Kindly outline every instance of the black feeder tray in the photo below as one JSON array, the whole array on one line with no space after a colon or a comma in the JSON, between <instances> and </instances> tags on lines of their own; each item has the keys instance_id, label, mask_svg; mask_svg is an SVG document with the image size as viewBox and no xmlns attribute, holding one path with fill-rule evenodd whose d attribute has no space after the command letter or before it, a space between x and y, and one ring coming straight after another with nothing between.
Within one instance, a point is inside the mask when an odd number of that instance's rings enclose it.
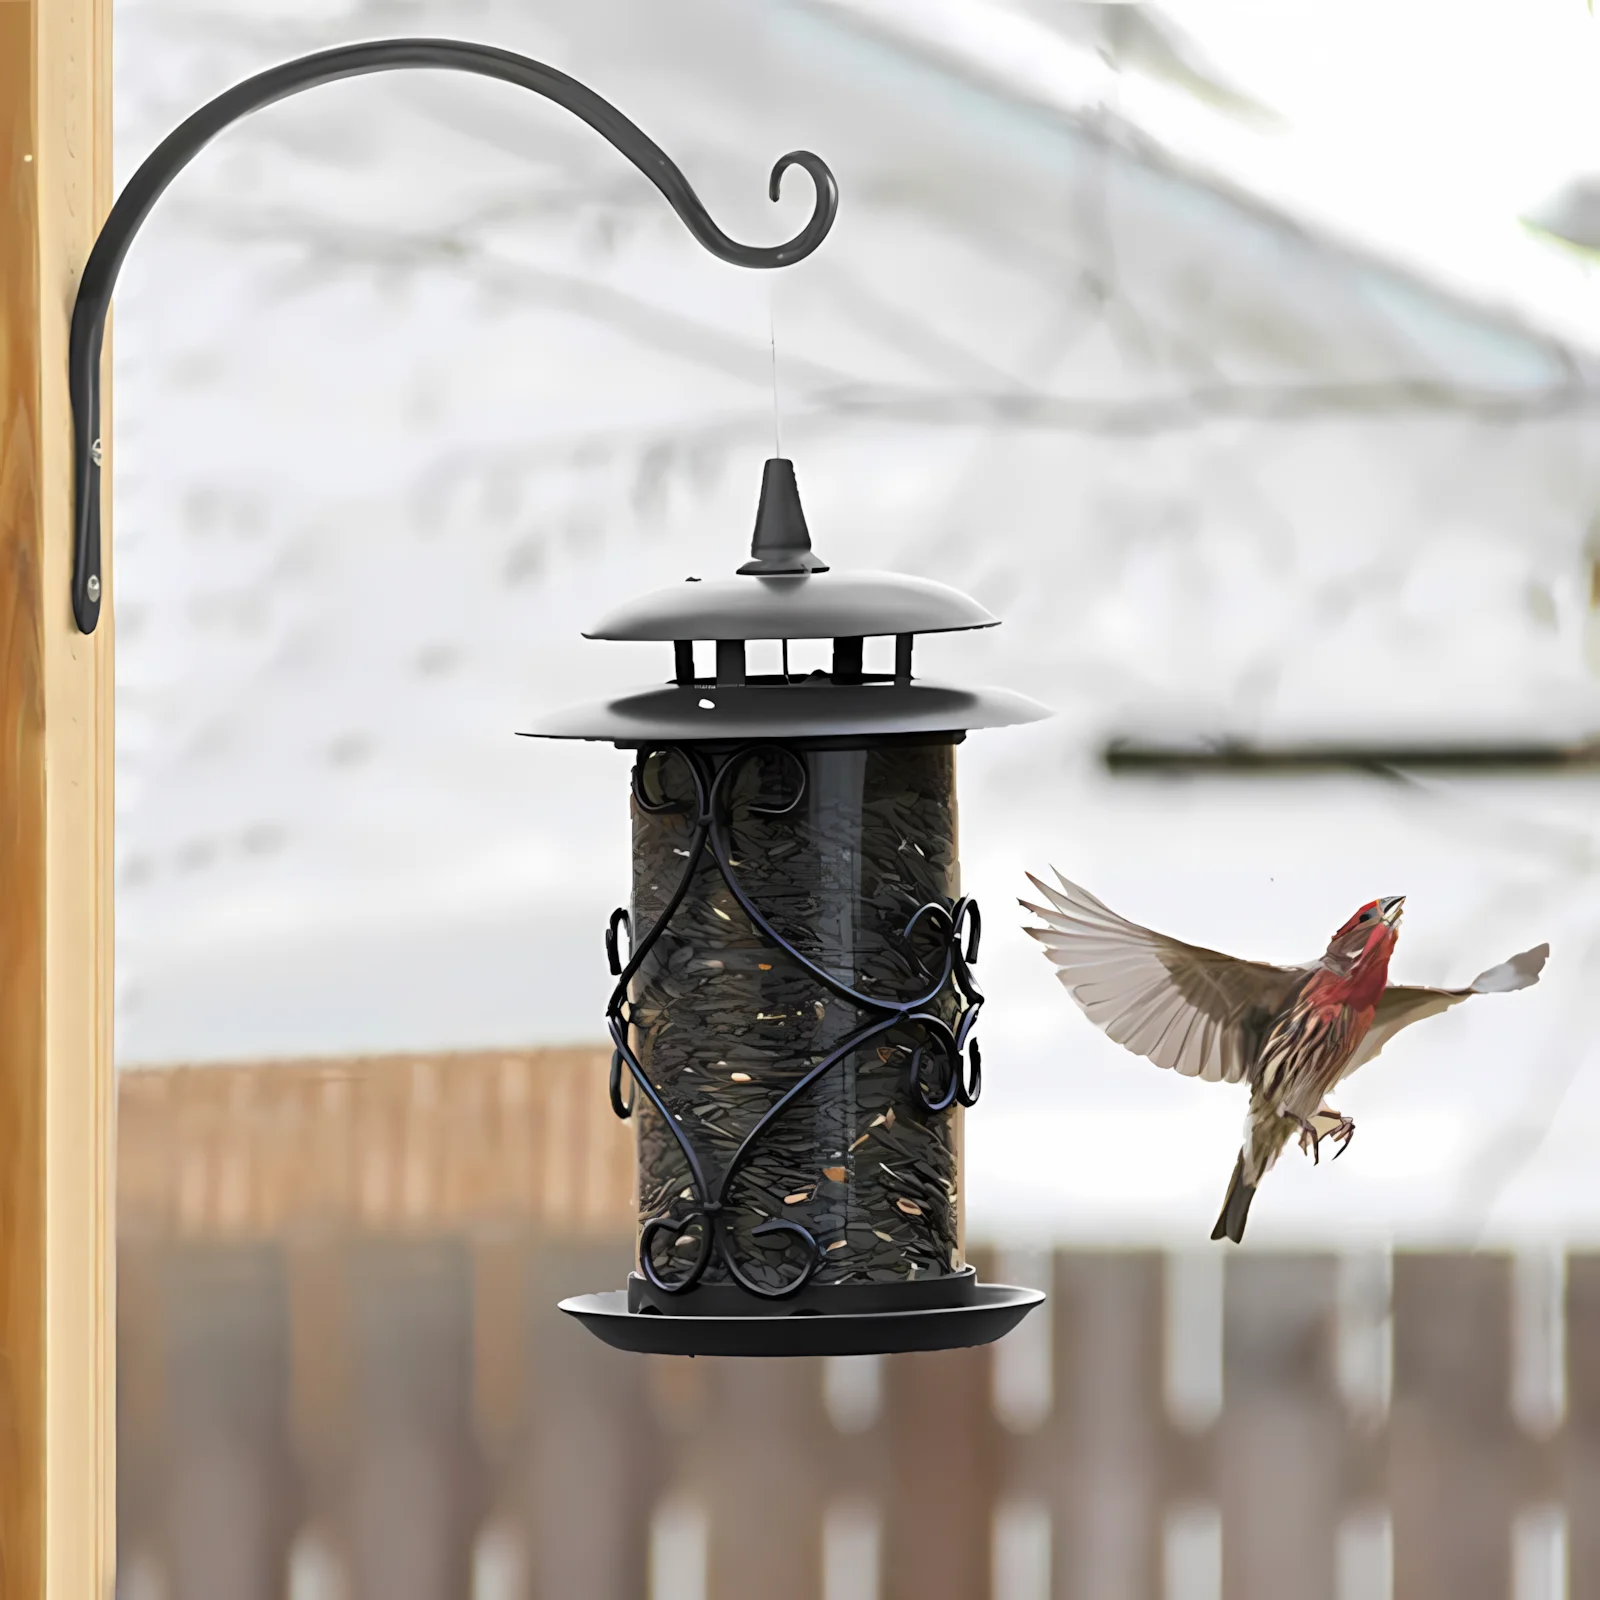
<instances>
[{"instance_id":1,"label":"black feeder tray","mask_svg":"<svg viewBox=\"0 0 1600 1600\"><path fill-rule=\"evenodd\" d=\"M630 1311L628 1291L600 1292L565 1299L558 1306L606 1343L629 1352L688 1356L822 1356L897 1353L971 1347L990 1343L1005 1335L1046 1298L1043 1291L1006 1285L974 1284L968 1304L925 1308L886 1307L877 1311L807 1311L776 1315L746 1312L723 1315L678 1316Z\"/></svg>"},{"instance_id":2,"label":"black feeder tray","mask_svg":"<svg viewBox=\"0 0 1600 1600\"><path fill-rule=\"evenodd\" d=\"M983 999L974 978L982 925L977 905L960 893L954 751L968 731L1039 720L1046 708L1011 691L965 689L912 677L915 635L993 626L997 618L943 583L883 573L831 573L812 550L790 461L766 462L751 559L731 580L679 585L621 606L587 632L590 638L672 642L676 669L672 683L541 718L530 736L607 741L634 752L632 904L613 912L605 941L616 984L608 1009L612 1107L637 1130L638 1263L626 1289L566 1299L560 1307L616 1348L665 1354L781 1356L880 1353L975 1346L1001 1337L1044 1298L1037 1290L980 1284L964 1257L960 1183L962 1118L981 1092L981 1057L973 1031ZM790 675L787 642L832 639L832 671ZM783 671L766 676L747 672L750 640L783 641ZM893 672L865 670L865 639L894 638ZM694 644L714 640L714 671L697 673Z\"/></svg>"}]
</instances>

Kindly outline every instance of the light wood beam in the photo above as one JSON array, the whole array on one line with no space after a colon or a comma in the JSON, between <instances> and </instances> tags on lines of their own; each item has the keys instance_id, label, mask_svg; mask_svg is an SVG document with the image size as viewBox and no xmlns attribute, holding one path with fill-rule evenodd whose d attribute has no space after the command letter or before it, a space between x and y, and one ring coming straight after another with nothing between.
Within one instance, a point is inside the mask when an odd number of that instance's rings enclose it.
<instances>
[{"instance_id":1,"label":"light wood beam","mask_svg":"<svg viewBox=\"0 0 1600 1600\"><path fill-rule=\"evenodd\" d=\"M0 1594L7 1600L106 1600L113 1566L111 889L112 867L112 631L105 621L91 639L77 634L70 613L71 432L66 377L68 323L77 277L111 198L110 0L0 0Z\"/></svg>"}]
</instances>

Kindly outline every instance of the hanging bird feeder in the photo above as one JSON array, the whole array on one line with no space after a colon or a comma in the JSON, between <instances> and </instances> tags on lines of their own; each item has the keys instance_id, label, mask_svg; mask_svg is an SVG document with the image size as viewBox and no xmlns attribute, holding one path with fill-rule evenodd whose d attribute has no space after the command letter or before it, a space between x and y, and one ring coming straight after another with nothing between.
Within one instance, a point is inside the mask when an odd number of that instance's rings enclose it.
<instances>
[{"instance_id":1,"label":"hanging bird feeder","mask_svg":"<svg viewBox=\"0 0 1600 1600\"><path fill-rule=\"evenodd\" d=\"M979 1284L962 1251L961 1116L979 1097L979 910L960 890L954 751L968 731L1038 720L1045 708L1011 691L957 688L913 676L916 635L995 626L996 619L961 592L924 578L830 571L813 551L790 461L766 462L750 560L725 582L688 582L623 605L588 630L588 638L671 643L676 671L671 683L541 719L533 736L608 741L632 752L632 900L609 921L613 1109L637 1130L638 1259L626 1289L568 1299L562 1306L605 1341L626 1349L683 1354L786 1355L898 1351L982 1344L1002 1335L1044 1297L1034 1290ZM832 641L831 671L752 673L747 645L805 640ZM893 671L866 671L865 641L893 637Z\"/></svg>"},{"instance_id":2,"label":"hanging bird feeder","mask_svg":"<svg viewBox=\"0 0 1600 1600\"><path fill-rule=\"evenodd\" d=\"M999 1337L1043 1297L1035 1291L978 1285L962 1257L959 1115L978 1095L978 909L959 894L953 750L968 730L1032 720L1045 712L1016 694L950 688L913 679L914 636L994 624L982 607L941 584L882 574L832 574L812 552L790 463L768 462L751 559L730 582L681 586L627 606L591 630L595 638L672 641L676 676L670 685L546 719L535 735L609 741L633 751L633 904L610 919L612 1104L637 1127L641 1215L637 1271L626 1290L568 1301L566 1308L614 1345L677 1353L820 1354L967 1346ZM665 152L594 90L542 63L496 48L450 39L385 39L338 47L275 66L225 91L180 123L141 164L115 202L83 269L72 317L68 364L75 444L75 519L71 603L78 630L93 634L102 609L100 374L103 333L117 276L132 240L168 184L219 133L250 111L342 78L412 68L461 71L526 89L574 113L641 171L707 251L734 265L774 270L806 258L830 232L838 197L832 172L813 152L792 150L771 168L769 198L795 166L814 184L813 214L787 242L753 247L726 236ZM832 639L831 672L751 676L747 641ZM864 640L895 638L894 672L865 671ZM714 641L715 671L697 676L695 642Z\"/></svg>"}]
</instances>

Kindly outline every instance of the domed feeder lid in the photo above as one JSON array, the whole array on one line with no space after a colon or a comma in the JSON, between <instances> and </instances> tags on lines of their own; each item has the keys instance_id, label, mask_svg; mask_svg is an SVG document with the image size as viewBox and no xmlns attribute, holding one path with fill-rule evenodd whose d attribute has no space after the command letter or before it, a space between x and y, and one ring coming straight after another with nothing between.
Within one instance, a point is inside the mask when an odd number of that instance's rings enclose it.
<instances>
[{"instance_id":1,"label":"domed feeder lid","mask_svg":"<svg viewBox=\"0 0 1600 1600\"><path fill-rule=\"evenodd\" d=\"M933 633L998 626L999 620L971 598L935 580L884 572L824 572L814 574L687 582L652 592L616 607L583 633L596 640L663 641L686 639L800 640Z\"/></svg>"},{"instance_id":2,"label":"domed feeder lid","mask_svg":"<svg viewBox=\"0 0 1600 1600\"><path fill-rule=\"evenodd\" d=\"M831 572L813 550L791 461L776 458L766 461L750 558L731 579L708 582L692 579L621 604L584 632L589 639L673 642L676 651L675 681L543 716L526 734L535 737L612 741L625 747L658 741L940 735L1035 721L1051 715L1047 708L1014 691L960 687L912 678L911 661L914 635L993 627L999 620L962 592L935 580L881 572ZM747 641L833 640L832 671L754 675L745 668ZM894 673L865 671L862 641L884 635L896 638ZM716 641L715 676L696 676L694 642Z\"/></svg>"}]
</instances>

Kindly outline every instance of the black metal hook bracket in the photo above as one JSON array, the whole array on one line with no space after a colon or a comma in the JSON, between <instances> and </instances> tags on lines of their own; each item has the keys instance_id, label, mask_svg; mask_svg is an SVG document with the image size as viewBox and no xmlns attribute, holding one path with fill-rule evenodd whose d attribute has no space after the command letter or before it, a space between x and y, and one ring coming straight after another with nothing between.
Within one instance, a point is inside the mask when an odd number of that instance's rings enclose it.
<instances>
[{"instance_id":1,"label":"black metal hook bracket","mask_svg":"<svg viewBox=\"0 0 1600 1600\"><path fill-rule=\"evenodd\" d=\"M755 269L789 266L813 252L830 231L837 209L837 186L830 168L811 151L791 151L776 161L769 178L769 199L778 200L783 174L794 165L806 170L816 190L812 217L794 238L773 246L746 246L720 231L678 167L644 132L605 99L571 77L533 59L493 47L446 39L389 39L340 47L304 56L248 78L207 103L177 126L140 165L114 204L85 264L72 314L69 349L69 387L74 424L75 512L72 606L79 631L90 635L97 625L102 597L100 371L104 327L116 279L133 237L171 181L220 131L247 114L305 89L348 77L407 68L453 69L496 79L534 92L574 113L615 147L654 184L699 243L723 261Z\"/></svg>"}]
</instances>

